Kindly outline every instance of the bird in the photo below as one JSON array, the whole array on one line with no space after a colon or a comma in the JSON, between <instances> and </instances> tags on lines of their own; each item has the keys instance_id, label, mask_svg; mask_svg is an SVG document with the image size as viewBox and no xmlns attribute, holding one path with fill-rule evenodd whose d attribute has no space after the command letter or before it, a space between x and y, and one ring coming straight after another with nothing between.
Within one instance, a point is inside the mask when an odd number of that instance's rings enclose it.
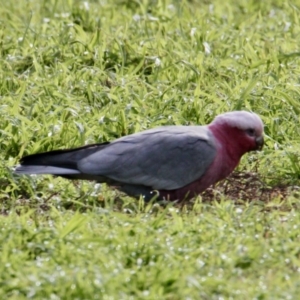
<instances>
[{"instance_id":1,"label":"bird","mask_svg":"<svg viewBox=\"0 0 300 300\"><path fill-rule=\"evenodd\" d=\"M238 165L242 156L249 151L262 150L264 143L264 126L260 117L256 113L245 111L231 111L216 116L209 125L179 125L163 126L127 135L109 142L87 145L77 148L62 150L57 150L29 155L20 159L20 163L14 170L16 174L50 174L69 179L93 180L102 183L106 183L132 197L138 198L142 196L145 201L156 200L182 201L191 199L200 194L210 186L227 177Z\"/></svg>"}]
</instances>

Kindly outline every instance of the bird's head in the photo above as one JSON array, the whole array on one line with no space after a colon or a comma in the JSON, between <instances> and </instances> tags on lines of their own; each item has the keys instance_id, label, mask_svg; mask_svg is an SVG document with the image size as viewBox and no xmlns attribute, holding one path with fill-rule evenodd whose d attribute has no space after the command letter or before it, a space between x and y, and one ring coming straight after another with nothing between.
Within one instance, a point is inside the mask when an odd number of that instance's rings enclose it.
<instances>
[{"instance_id":1,"label":"bird's head","mask_svg":"<svg viewBox=\"0 0 300 300\"><path fill-rule=\"evenodd\" d=\"M264 144L263 129L263 123L261 119L257 114L245 111L232 111L217 116L210 125L211 130L221 137L227 143L230 148L234 149L242 154L250 151L261 150Z\"/></svg>"}]
</instances>

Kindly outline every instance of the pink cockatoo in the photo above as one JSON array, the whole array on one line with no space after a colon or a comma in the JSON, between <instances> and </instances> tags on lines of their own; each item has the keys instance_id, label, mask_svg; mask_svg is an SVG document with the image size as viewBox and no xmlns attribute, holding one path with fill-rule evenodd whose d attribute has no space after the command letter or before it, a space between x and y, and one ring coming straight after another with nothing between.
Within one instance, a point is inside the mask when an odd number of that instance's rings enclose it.
<instances>
[{"instance_id":1,"label":"pink cockatoo","mask_svg":"<svg viewBox=\"0 0 300 300\"><path fill-rule=\"evenodd\" d=\"M263 123L257 114L244 111L233 111L217 116L208 126L163 126L122 137L111 142L90 145L68 150L58 150L26 156L22 158L15 171L19 174L50 174L72 179L79 179L94 180L101 183L105 182L134 197L142 196L147 201L155 196L159 199L176 200L190 199L203 191L213 184L225 178L235 169L243 155L248 152L262 149L264 143L263 134Z\"/></svg>"}]
</instances>

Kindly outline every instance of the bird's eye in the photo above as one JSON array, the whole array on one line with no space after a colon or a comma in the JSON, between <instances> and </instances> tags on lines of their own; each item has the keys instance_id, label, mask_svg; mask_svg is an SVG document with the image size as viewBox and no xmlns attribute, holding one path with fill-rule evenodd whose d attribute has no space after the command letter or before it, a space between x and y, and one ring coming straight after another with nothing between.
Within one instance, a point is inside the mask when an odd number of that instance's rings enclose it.
<instances>
[{"instance_id":1,"label":"bird's eye","mask_svg":"<svg viewBox=\"0 0 300 300\"><path fill-rule=\"evenodd\" d=\"M255 130L252 128L250 128L246 130L246 133L250 136L254 136L255 134Z\"/></svg>"}]
</instances>

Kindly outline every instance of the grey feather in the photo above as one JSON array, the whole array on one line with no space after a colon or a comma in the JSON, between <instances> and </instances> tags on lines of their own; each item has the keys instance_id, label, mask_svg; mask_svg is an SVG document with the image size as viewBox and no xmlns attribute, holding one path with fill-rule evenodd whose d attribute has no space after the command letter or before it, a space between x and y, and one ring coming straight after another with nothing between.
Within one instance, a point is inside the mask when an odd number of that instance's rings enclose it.
<instances>
[{"instance_id":1,"label":"grey feather","mask_svg":"<svg viewBox=\"0 0 300 300\"><path fill-rule=\"evenodd\" d=\"M72 174L80 174L80 171L73 169L59 167L49 166L38 166L34 165L26 166L18 165L15 171L15 172L19 174L53 174L57 175Z\"/></svg>"},{"instance_id":2,"label":"grey feather","mask_svg":"<svg viewBox=\"0 0 300 300\"><path fill-rule=\"evenodd\" d=\"M147 186L159 190L171 190L180 188L198 179L202 176L213 161L216 154L216 150L214 138L206 127L196 126L170 126L157 128L124 137L114 141L100 151L98 151L80 160L77 165L79 170L83 173L103 176L120 183Z\"/></svg>"},{"instance_id":3,"label":"grey feather","mask_svg":"<svg viewBox=\"0 0 300 300\"><path fill-rule=\"evenodd\" d=\"M21 159L21 164L14 172L25 174L51 174L73 179L82 179L95 180L115 185L131 195L142 193L152 198L152 190L171 190L178 189L200 178L212 163L216 155L216 143L214 137L206 126L168 126L152 129L126 136L109 143L91 145L69 150L58 150L26 156Z\"/></svg>"}]
</instances>

